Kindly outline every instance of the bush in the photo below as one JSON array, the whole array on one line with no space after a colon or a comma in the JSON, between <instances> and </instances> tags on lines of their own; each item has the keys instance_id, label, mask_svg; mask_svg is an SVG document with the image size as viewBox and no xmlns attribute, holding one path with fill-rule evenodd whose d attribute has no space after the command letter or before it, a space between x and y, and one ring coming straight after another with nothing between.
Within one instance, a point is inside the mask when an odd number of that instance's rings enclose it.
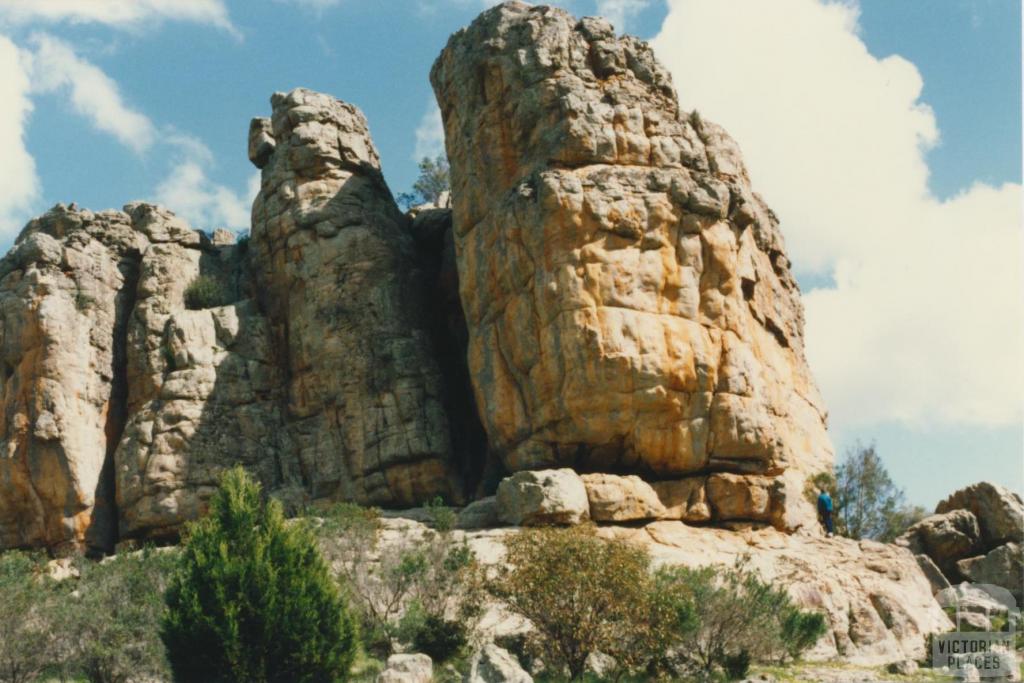
<instances>
[{"instance_id":1,"label":"bush","mask_svg":"<svg viewBox=\"0 0 1024 683\"><path fill-rule=\"evenodd\" d=\"M357 648L355 626L311 534L305 524L286 525L278 502L263 503L259 486L239 466L225 473L220 488L212 499L208 516L189 526L180 565L165 596L168 608L161 632L175 680L189 681L332 681L347 674Z\"/></svg>"},{"instance_id":2,"label":"bush","mask_svg":"<svg viewBox=\"0 0 1024 683\"><path fill-rule=\"evenodd\" d=\"M683 635L680 651L686 668L709 675L718 667L737 670L744 657L750 660L781 662L789 657L794 659L816 642L826 629L824 615L803 611L796 607L786 591L761 581L741 560L733 568L707 567L696 569L673 567L660 570L659 577L662 584L674 585L676 590L689 597L689 603L695 611L696 627Z\"/></svg>"},{"instance_id":3,"label":"bush","mask_svg":"<svg viewBox=\"0 0 1024 683\"><path fill-rule=\"evenodd\" d=\"M158 679L165 678L169 672L163 646L159 638L159 628L164 609L163 592L176 561L175 553L147 549L141 552L114 557L103 562L80 561L78 565L80 578L75 586L75 593L63 597L61 605L67 650L64 666L67 671L82 675L93 683L119 683L139 677Z\"/></svg>"},{"instance_id":4,"label":"bush","mask_svg":"<svg viewBox=\"0 0 1024 683\"><path fill-rule=\"evenodd\" d=\"M187 309L194 310L211 308L229 304L231 299L226 287L216 278L208 275L199 275L187 286L184 292L184 301Z\"/></svg>"},{"instance_id":5,"label":"bush","mask_svg":"<svg viewBox=\"0 0 1024 683\"><path fill-rule=\"evenodd\" d=\"M345 503L337 505L327 512L318 529L321 544L360 615L365 645L374 655L385 658L392 652L392 639L415 645L436 648L442 659L456 655L469 638L476 620L482 615L483 572L467 543L456 541L451 531L455 515L437 499L429 506L435 530L429 530L420 538L411 534L400 543L381 548L377 545L381 524L378 511Z\"/></svg>"},{"instance_id":6,"label":"bush","mask_svg":"<svg viewBox=\"0 0 1024 683\"><path fill-rule=\"evenodd\" d=\"M51 580L45 576L45 568L37 558L19 551L8 551L0 554L0 604L3 614L0 620L0 681L7 683L23 683L34 679L41 674L50 662L59 658L50 625L51 615L55 597Z\"/></svg>"},{"instance_id":7,"label":"bush","mask_svg":"<svg viewBox=\"0 0 1024 683\"><path fill-rule=\"evenodd\" d=\"M529 620L536 629L529 635L528 646L540 656L551 675L560 676L566 671L575 681L583 676L588 656L599 652L614 658L621 674L642 671L657 663L678 633L690 623L690 608L686 598L677 591L661 594L649 571L650 559L645 549L617 541L607 541L597 537L589 527L576 527L567 529L523 530L508 541L507 568L491 588L513 611Z\"/></svg>"}]
</instances>

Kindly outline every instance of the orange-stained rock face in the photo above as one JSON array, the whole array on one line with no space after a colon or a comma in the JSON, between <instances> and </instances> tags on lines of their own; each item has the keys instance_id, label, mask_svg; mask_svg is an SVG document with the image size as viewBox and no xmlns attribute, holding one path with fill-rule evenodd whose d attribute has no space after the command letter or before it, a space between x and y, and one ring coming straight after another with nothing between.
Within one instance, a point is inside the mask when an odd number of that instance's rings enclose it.
<instances>
[{"instance_id":1,"label":"orange-stained rock face","mask_svg":"<svg viewBox=\"0 0 1024 683\"><path fill-rule=\"evenodd\" d=\"M717 126L680 111L669 76L643 41L616 37L610 25L599 19L576 20L560 9L509 2L492 9L452 37L430 74L444 119L453 182L454 226L462 298L469 330L469 362L477 399L491 443L512 471L570 465L582 470L634 472L661 480L716 470L775 478L788 512L758 512L789 528L814 519L800 492L805 475L828 468L832 460L823 407L803 356L803 310L774 215L752 191L736 144ZM718 501L720 510L745 509L743 502Z\"/></svg>"}]
</instances>

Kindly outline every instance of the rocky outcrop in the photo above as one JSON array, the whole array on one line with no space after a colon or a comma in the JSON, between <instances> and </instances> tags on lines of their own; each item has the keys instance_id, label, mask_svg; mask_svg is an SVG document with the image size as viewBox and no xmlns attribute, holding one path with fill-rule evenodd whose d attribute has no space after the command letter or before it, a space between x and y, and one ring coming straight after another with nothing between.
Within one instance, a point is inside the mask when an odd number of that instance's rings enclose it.
<instances>
[{"instance_id":1,"label":"rocky outcrop","mask_svg":"<svg viewBox=\"0 0 1024 683\"><path fill-rule=\"evenodd\" d=\"M252 245L260 302L268 317L273 348L286 381L288 435L295 448L302 481L313 497L335 497L369 504L411 506L437 495L454 498L459 490L449 466L449 429L442 401L442 381L423 317L423 285L406 219L398 210L381 174L379 158L360 110L329 96L301 89L272 96L273 118L251 125L250 157L262 170L261 190L253 205Z\"/></svg>"},{"instance_id":2,"label":"rocky outcrop","mask_svg":"<svg viewBox=\"0 0 1024 683\"><path fill-rule=\"evenodd\" d=\"M915 552L923 554L937 565L948 583L955 584L964 581L995 586L1008 591L1018 605L1024 604L1024 503L1019 495L999 485L983 481L956 491L937 505L935 513L912 526L895 542Z\"/></svg>"},{"instance_id":3,"label":"rocky outcrop","mask_svg":"<svg viewBox=\"0 0 1024 683\"><path fill-rule=\"evenodd\" d=\"M114 541L116 511L113 507L112 456L126 418L124 401L126 396L124 334L133 302L141 255L148 245L147 237L135 229L129 216L121 211L90 212L60 205L27 225L0 264L0 349L3 365L3 416L0 434L4 456L0 458L0 547L83 545L106 548Z\"/></svg>"},{"instance_id":4,"label":"rocky outcrop","mask_svg":"<svg viewBox=\"0 0 1024 683\"><path fill-rule=\"evenodd\" d=\"M199 249L203 236L166 210L146 205L128 207L137 228L146 234L152 244L142 257L135 304L127 329L128 421L116 453L117 493L121 537L176 535L182 523L199 517L224 468L243 463L272 491L299 482L296 466L287 459L287 443L282 437L282 376L271 353L267 322L251 298L248 274L249 254L247 241L235 246L233 235L220 235L214 244ZM200 277L210 284L209 300L187 304L186 289Z\"/></svg>"},{"instance_id":5,"label":"rocky outcrop","mask_svg":"<svg viewBox=\"0 0 1024 683\"><path fill-rule=\"evenodd\" d=\"M804 476L830 467L833 453L824 426L825 412L803 356L803 312L775 216L752 190L736 145L719 127L680 110L669 76L643 41L618 37L602 19L575 20L561 9L506 1L454 35L432 69L431 78L443 116L453 184L454 237L461 294L469 335L469 366L488 441L511 471L568 465L584 471L635 473L654 480L718 471L772 478L786 504L780 512L761 505L719 505L722 510L769 520L785 528L813 527L814 513L801 495ZM749 480L752 492L764 481Z\"/></svg>"},{"instance_id":6,"label":"rocky outcrop","mask_svg":"<svg viewBox=\"0 0 1024 683\"><path fill-rule=\"evenodd\" d=\"M711 527L697 527L670 519L639 525L600 525L595 532L604 538L615 538L645 546L656 565L733 566L740 560L766 580L787 588L798 605L825 613L830 630L806 656L810 660L829 660L840 656L847 662L877 664L924 658L927 634L951 629L952 624L932 595L931 587L910 551L890 544L784 533L770 527L734 531ZM521 529L453 530L452 543L465 541L484 565L499 565L504 562L507 543ZM479 626L481 638L502 644L530 627L491 603ZM426 532L424 525L405 519L384 519L380 538L382 548L399 547Z\"/></svg>"}]
</instances>

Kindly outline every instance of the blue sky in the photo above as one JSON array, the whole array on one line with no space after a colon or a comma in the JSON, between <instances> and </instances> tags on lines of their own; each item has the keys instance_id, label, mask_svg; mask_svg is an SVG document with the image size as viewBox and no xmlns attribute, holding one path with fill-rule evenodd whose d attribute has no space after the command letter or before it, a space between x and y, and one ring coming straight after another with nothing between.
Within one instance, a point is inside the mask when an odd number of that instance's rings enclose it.
<instances>
[{"instance_id":1,"label":"blue sky","mask_svg":"<svg viewBox=\"0 0 1024 683\"><path fill-rule=\"evenodd\" d=\"M875 440L892 473L912 501L929 507L956 487L986 477L1024 491L1020 279L1021 67L1021 3L1010 0L872 0L825 6L811 0L670 0L568 0L559 4L579 15L604 12L633 33L651 40L673 73L682 101L726 125L745 150L755 185L778 211L808 306L808 354L832 412L831 425L838 454L855 442ZM438 149L427 72L449 34L470 21L488 2L464 0L0 0L0 143L9 151L6 171L0 169L0 241L5 249L23 220L59 201L100 209L140 198L163 200L200 227L245 227L255 174L245 155L248 118L268 114L270 93L302 85L357 104L366 113L393 192L405 191L414 179L416 154Z\"/></svg>"}]
</instances>

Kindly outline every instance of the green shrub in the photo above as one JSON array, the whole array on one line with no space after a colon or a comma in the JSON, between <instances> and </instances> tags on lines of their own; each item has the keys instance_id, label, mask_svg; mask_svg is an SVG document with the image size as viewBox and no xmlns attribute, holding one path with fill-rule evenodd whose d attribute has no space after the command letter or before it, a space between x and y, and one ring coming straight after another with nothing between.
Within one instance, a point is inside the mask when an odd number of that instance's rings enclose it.
<instances>
[{"instance_id":1,"label":"green shrub","mask_svg":"<svg viewBox=\"0 0 1024 683\"><path fill-rule=\"evenodd\" d=\"M51 580L44 575L45 568L37 557L18 551L6 551L0 555L0 645L0 680L4 683L24 683L38 677L51 662L59 659L58 645L50 627L55 598Z\"/></svg>"},{"instance_id":2,"label":"green shrub","mask_svg":"<svg viewBox=\"0 0 1024 683\"><path fill-rule=\"evenodd\" d=\"M167 610L161 634L176 681L331 681L347 675L357 648L354 623L306 524L286 525L278 502L262 502L260 488L239 466L224 474L220 488L212 499L208 516L189 526L180 566L166 594Z\"/></svg>"},{"instance_id":3,"label":"green shrub","mask_svg":"<svg viewBox=\"0 0 1024 683\"><path fill-rule=\"evenodd\" d=\"M469 640L465 624L449 619L437 614L427 614L418 603L414 603L406 611L399 623L396 633L399 639L412 645L414 650L428 655L436 663L442 663L459 656L464 653Z\"/></svg>"},{"instance_id":4,"label":"green shrub","mask_svg":"<svg viewBox=\"0 0 1024 683\"><path fill-rule=\"evenodd\" d=\"M788 593L761 580L741 559L732 568L706 567L695 569L680 567L664 568L658 572L662 585L673 585L680 594L687 596L695 614L696 627L682 636L680 652L684 659L683 668L709 675L717 668L728 669L736 664L743 653L753 661L782 662L788 657L795 659L816 642L826 629L824 615L803 611L794 605Z\"/></svg>"},{"instance_id":5,"label":"green shrub","mask_svg":"<svg viewBox=\"0 0 1024 683\"><path fill-rule=\"evenodd\" d=\"M186 307L191 310L205 309L225 305L231 301L227 288L217 278L207 275L199 275L187 286L184 292L184 299Z\"/></svg>"},{"instance_id":6,"label":"green shrub","mask_svg":"<svg viewBox=\"0 0 1024 683\"><path fill-rule=\"evenodd\" d=\"M741 650L735 654L725 656L723 662L723 668L728 680L732 681L739 680L746 678L750 668L751 660L749 652L745 650Z\"/></svg>"},{"instance_id":7,"label":"green shrub","mask_svg":"<svg viewBox=\"0 0 1024 683\"><path fill-rule=\"evenodd\" d=\"M61 600L62 621L68 646L64 667L68 672L84 676L93 683L120 683L140 677L159 679L165 678L169 672L163 645L159 638L159 628L164 609L163 592L176 561L175 552L148 549L136 553L120 555L100 563L86 560L78 562L80 579L74 583L75 592Z\"/></svg>"},{"instance_id":8,"label":"green shrub","mask_svg":"<svg viewBox=\"0 0 1024 683\"><path fill-rule=\"evenodd\" d=\"M618 541L607 541L598 537L587 527L523 530L508 541L507 568L491 588L516 613L528 619L535 627L527 644L545 663L549 674L557 678L567 673L572 680L583 677L588 656L598 652L614 657L619 669L617 675L643 671L655 665L690 619L686 598L678 591L666 597L660 594L650 572L650 558L643 548Z\"/></svg>"}]
</instances>

